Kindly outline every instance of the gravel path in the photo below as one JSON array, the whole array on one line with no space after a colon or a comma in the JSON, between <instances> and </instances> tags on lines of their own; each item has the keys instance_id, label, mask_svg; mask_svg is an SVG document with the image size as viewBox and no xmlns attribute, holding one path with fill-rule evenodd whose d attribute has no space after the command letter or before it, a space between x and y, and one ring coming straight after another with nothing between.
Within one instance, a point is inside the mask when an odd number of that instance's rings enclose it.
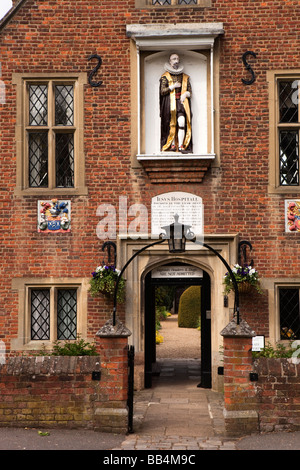
<instances>
[{"instance_id":1,"label":"gravel path","mask_svg":"<svg viewBox=\"0 0 300 470\"><path fill-rule=\"evenodd\" d=\"M164 340L163 343L156 345L156 355L157 359L168 358L185 358L200 359L200 330L189 328L178 328L178 315L173 315L162 321L161 322L162 329L158 332L163 336Z\"/></svg>"}]
</instances>

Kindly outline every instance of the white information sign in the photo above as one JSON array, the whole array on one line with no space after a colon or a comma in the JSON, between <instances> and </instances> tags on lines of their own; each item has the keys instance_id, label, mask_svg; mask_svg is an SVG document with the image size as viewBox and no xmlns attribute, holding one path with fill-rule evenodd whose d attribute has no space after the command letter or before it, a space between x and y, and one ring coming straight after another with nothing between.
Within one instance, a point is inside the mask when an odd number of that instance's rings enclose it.
<instances>
[{"instance_id":1,"label":"white information sign","mask_svg":"<svg viewBox=\"0 0 300 470\"><path fill-rule=\"evenodd\" d=\"M203 277L203 271L197 267L189 266L175 266L169 265L167 266L163 266L153 270L151 274L152 278L194 278Z\"/></svg>"},{"instance_id":2,"label":"white information sign","mask_svg":"<svg viewBox=\"0 0 300 470\"><path fill-rule=\"evenodd\" d=\"M252 351L256 351L258 352L262 350L265 346L265 337L263 336L256 336L252 338Z\"/></svg>"},{"instance_id":3,"label":"white information sign","mask_svg":"<svg viewBox=\"0 0 300 470\"><path fill-rule=\"evenodd\" d=\"M151 209L151 233L153 237L158 236L163 232L162 227L172 224L175 220L174 217L177 213L179 217L178 221L183 224L191 226L191 231L198 237L203 236L203 211L202 198L191 193L183 192L171 192L167 193L161 194L152 198Z\"/></svg>"}]
</instances>

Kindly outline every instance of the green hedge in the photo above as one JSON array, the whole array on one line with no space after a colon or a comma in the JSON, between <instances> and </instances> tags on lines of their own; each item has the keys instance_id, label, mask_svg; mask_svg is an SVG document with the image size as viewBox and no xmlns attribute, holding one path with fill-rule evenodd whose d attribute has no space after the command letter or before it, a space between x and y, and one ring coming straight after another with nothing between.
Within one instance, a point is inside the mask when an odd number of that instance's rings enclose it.
<instances>
[{"instance_id":1,"label":"green hedge","mask_svg":"<svg viewBox=\"0 0 300 470\"><path fill-rule=\"evenodd\" d=\"M178 326L185 328L196 328L200 325L201 307L201 286L191 286L183 292L180 298L179 304L178 317Z\"/></svg>"}]
</instances>

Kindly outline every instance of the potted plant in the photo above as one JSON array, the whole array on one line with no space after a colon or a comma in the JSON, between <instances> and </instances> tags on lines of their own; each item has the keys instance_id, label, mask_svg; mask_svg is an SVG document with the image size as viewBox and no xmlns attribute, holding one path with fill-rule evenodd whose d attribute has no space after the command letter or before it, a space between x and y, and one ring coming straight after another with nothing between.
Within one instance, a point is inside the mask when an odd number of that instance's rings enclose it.
<instances>
[{"instance_id":1,"label":"potted plant","mask_svg":"<svg viewBox=\"0 0 300 470\"><path fill-rule=\"evenodd\" d=\"M101 293L109 298L113 298L116 284L118 277L119 279L120 271L113 266L102 265L98 266L94 272L92 272L92 277L90 280L90 287L89 291L93 297ZM125 280L122 276L119 281L117 295L117 299L118 303L122 303L125 299Z\"/></svg>"},{"instance_id":2,"label":"potted plant","mask_svg":"<svg viewBox=\"0 0 300 470\"><path fill-rule=\"evenodd\" d=\"M236 280L238 287L240 293L244 293L249 292L254 289L261 294L262 292L260 286L259 277L257 271L253 267L246 265L241 267L239 264L235 264L233 268L232 267L232 272ZM225 295L234 290L234 285L231 276L228 271L224 277Z\"/></svg>"}]
</instances>

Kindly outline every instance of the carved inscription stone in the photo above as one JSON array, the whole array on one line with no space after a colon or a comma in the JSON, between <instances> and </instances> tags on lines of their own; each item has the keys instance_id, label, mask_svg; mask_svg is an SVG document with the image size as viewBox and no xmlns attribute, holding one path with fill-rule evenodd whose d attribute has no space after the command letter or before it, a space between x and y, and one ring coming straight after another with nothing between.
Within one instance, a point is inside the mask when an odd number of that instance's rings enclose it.
<instances>
[{"instance_id":1,"label":"carved inscription stone","mask_svg":"<svg viewBox=\"0 0 300 470\"><path fill-rule=\"evenodd\" d=\"M183 192L168 192L156 196L152 198L151 209L151 233L153 238L159 236L162 231L161 227L174 223L174 216L178 214L180 223L191 226L192 232L198 237L203 235L203 211L202 198L191 193Z\"/></svg>"}]
</instances>

